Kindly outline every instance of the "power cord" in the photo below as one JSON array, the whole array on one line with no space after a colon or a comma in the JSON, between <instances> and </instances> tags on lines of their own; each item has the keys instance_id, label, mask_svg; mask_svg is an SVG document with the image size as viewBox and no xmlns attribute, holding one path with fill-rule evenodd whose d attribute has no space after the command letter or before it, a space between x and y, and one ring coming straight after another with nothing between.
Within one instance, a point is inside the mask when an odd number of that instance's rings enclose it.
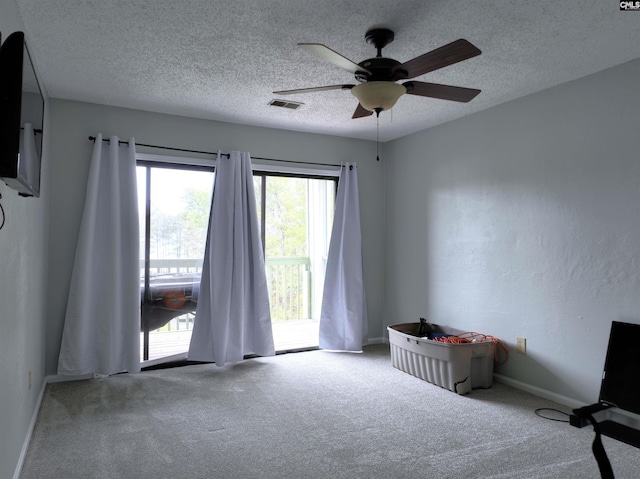
<instances>
[{"instance_id":1,"label":"power cord","mask_svg":"<svg viewBox=\"0 0 640 479\"><path fill-rule=\"evenodd\" d=\"M4 209L1 203L0 204L0 210L2 217L2 219L0 223L0 230L4 227L6 218ZM0 192L0 200L2 199L2 195Z\"/></svg>"},{"instance_id":2,"label":"power cord","mask_svg":"<svg viewBox=\"0 0 640 479\"><path fill-rule=\"evenodd\" d=\"M569 423L569 414L554 408L539 408L534 411L536 415L544 419L560 422ZM546 412L550 412L558 414L562 416L566 416L567 419L563 419L551 417L546 415L542 415L543 411Z\"/></svg>"}]
</instances>

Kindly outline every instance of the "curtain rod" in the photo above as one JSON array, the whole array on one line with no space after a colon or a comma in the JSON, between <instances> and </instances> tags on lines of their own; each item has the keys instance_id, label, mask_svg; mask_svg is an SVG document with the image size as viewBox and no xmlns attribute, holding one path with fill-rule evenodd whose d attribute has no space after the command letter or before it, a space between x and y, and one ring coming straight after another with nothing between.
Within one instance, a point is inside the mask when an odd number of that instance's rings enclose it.
<instances>
[{"instance_id":1,"label":"curtain rod","mask_svg":"<svg viewBox=\"0 0 640 479\"><path fill-rule=\"evenodd\" d=\"M178 148L139 143L136 142L136 146L140 146L158 149L162 149L181 152L205 154L218 156L218 153L214 152ZM306 162L268 158L258 157L252 157L252 159L267 161L309 165L322 166L341 167L341 165L337 164ZM125 140L119 140L119 144L129 144L129 142ZM89 140L95 142L96 138L95 136L88 136ZM110 142L109 138L103 138L102 142ZM221 156L229 157L229 153L221 153Z\"/></svg>"}]
</instances>

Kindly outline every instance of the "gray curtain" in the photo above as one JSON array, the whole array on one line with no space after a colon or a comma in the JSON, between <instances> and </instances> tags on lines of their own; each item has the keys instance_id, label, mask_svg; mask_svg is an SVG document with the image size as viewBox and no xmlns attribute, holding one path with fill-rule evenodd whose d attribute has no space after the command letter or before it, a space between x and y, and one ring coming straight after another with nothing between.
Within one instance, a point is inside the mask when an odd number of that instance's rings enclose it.
<instances>
[{"instance_id":1,"label":"gray curtain","mask_svg":"<svg viewBox=\"0 0 640 479\"><path fill-rule=\"evenodd\" d=\"M368 333L368 324L362 258L359 200L357 174L357 167L355 163L344 163L341 168L335 210L334 220L329 248L321 310L319 346L323 349L350 351L360 351Z\"/></svg>"},{"instance_id":2,"label":"gray curtain","mask_svg":"<svg viewBox=\"0 0 640 479\"><path fill-rule=\"evenodd\" d=\"M229 362L241 361L245 355L256 354L262 356L275 355L272 331L269 300L253 182L252 167L249 152L231 152L228 158L218 153L210 218L195 321L188 356L190 360L214 362L220 367Z\"/></svg>"},{"instance_id":3,"label":"gray curtain","mask_svg":"<svg viewBox=\"0 0 640 479\"><path fill-rule=\"evenodd\" d=\"M120 144L118 137L112 136L108 142L103 142L102 135L98 134L95 140L70 287L58 366L58 375L82 375L90 373L111 374L127 371L137 373L140 369L140 287L139 238L135 143L132 137L127 144Z\"/></svg>"}]
</instances>

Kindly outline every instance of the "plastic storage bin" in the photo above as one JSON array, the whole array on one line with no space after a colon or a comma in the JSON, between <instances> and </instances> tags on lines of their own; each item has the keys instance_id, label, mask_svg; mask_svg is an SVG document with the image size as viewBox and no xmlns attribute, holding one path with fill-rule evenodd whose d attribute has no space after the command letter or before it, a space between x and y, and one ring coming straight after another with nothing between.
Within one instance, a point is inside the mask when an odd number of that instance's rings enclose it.
<instances>
[{"instance_id":1,"label":"plastic storage bin","mask_svg":"<svg viewBox=\"0 0 640 479\"><path fill-rule=\"evenodd\" d=\"M465 394L476 388L491 388L493 381L494 349L496 345L492 341L474 343L456 344L444 343L416 336L421 323L405 323L388 326L392 365L398 369L431 383L460 394ZM460 331L431 324L432 331L455 335L462 332Z\"/></svg>"}]
</instances>

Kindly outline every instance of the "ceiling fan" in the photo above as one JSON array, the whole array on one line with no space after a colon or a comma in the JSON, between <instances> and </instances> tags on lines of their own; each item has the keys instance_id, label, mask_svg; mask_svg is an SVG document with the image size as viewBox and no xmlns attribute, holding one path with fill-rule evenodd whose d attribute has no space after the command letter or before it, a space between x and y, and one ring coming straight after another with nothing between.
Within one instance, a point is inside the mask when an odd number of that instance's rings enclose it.
<instances>
[{"instance_id":1,"label":"ceiling fan","mask_svg":"<svg viewBox=\"0 0 640 479\"><path fill-rule=\"evenodd\" d=\"M403 80L408 80L481 54L479 49L466 40L460 39L417 57L403 63L393 59L382 56L382 49L394 40L394 32L385 28L376 28L366 31L365 40L377 49L376 57L356 63L324 45L316 43L298 43L301 47L327 61L352 73L359 84L345 84L277 91L273 94L284 95L306 93L331 90L349 90L360 101L352 118L362 118L392 108L400 97L406 94L467 103L480 93L481 90L412 80L401 84L396 82Z\"/></svg>"}]
</instances>

